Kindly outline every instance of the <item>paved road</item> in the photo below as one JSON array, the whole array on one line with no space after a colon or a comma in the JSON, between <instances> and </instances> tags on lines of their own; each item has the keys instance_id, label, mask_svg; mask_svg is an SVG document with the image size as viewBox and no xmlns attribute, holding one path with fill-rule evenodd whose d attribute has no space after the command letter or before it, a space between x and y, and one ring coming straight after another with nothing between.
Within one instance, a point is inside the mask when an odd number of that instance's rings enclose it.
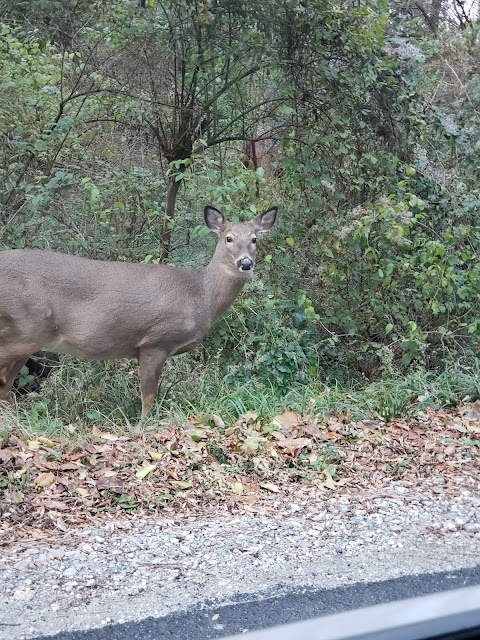
<instances>
[{"instance_id":1,"label":"paved road","mask_svg":"<svg viewBox=\"0 0 480 640\"><path fill-rule=\"evenodd\" d=\"M256 598L251 595L244 597L238 596L234 604L210 603L205 607L192 609L188 611L159 618L148 618L139 622L111 625L98 629L71 632L36 638L38 640L131 640L207 640L223 637L248 630L252 630L373 605L466 586L480 585L480 564L475 568L449 572L411 576L374 583L360 583L328 590L307 589L291 591L284 587L274 595L266 593L258 594Z\"/></svg>"}]
</instances>

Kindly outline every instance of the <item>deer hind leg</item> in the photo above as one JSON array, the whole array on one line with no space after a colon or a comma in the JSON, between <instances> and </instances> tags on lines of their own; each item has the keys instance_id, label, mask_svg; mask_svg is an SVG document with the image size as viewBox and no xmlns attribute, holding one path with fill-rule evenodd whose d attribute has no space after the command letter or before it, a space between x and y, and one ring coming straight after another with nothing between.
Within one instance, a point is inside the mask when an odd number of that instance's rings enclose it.
<instances>
[{"instance_id":1,"label":"deer hind leg","mask_svg":"<svg viewBox=\"0 0 480 640\"><path fill-rule=\"evenodd\" d=\"M12 397L11 390L15 379L18 374L27 361L30 356L24 356L11 361L7 364L0 365L0 402L4 402L12 404L13 399Z\"/></svg>"},{"instance_id":2,"label":"deer hind leg","mask_svg":"<svg viewBox=\"0 0 480 640\"><path fill-rule=\"evenodd\" d=\"M145 348L140 350L139 360L140 370L140 381L142 404L142 419L147 417L150 413L156 397L159 379L163 366L167 357L167 353L153 348Z\"/></svg>"}]
</instances>

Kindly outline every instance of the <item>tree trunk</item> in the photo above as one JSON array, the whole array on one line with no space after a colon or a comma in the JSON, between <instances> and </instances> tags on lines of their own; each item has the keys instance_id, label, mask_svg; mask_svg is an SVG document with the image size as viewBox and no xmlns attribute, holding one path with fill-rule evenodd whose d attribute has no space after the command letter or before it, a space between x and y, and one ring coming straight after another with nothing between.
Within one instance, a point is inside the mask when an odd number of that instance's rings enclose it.
<instances>
[{"instance_id":1,"label":"tree trunk","mask_svg":"<svg viewBox=\"0 0 480 640\"><path fill-rule=\"evenodd\" d=\"M435 35L437 35L442 7L442 0L432 0L431 4L430 21L432 29Z\"/></svg>"},{"instance_id":2,"label":"tree trunk","mask_svg":"<svg viewBox=\"0 0 480 640\"><path fill-rule=\"evenodd\" d=\"M181 180L175 180L176 176L175 174L169 177L165 210L160 233L160 262L164 262L168 259L171 247L172 225L174 214L177 195L181 184Z\"/></svg>"}]
</instances>

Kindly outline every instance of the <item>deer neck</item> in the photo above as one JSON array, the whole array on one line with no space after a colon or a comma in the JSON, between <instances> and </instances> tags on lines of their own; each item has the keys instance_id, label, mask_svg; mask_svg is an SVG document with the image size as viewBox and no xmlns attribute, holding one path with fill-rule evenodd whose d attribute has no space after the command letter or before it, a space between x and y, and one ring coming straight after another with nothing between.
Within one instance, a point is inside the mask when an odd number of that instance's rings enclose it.
<instances>
[{"instance_id":1,"label":"deer neck","mask_svg":"<svg viewBox=\"0 0 480 640\"><path fill-rule=\"evenodd\" d=\"M232 271L223 264L217 252L216 251L210 263L205 269L204 274L204 282L205 302L208 306L208 311L212 322L226 311L227 308L233 303L240 293L250 276L251 272L245 273Z\"/></svg>"}]
</instances>

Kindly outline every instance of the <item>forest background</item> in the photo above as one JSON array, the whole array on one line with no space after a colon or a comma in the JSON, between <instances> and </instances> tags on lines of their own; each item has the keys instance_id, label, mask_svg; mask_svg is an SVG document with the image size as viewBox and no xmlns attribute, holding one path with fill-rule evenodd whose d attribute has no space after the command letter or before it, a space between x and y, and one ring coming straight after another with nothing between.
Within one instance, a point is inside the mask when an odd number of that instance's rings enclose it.
<instances>
[{"instance_id":1,"label":"forest background","mask_svg":"<svg viewBox=\"0 0 480 640\"><path fill-rule=\"evenodd\" d=\"M276 203L281 209L276 229L262 240L256 273L242 295L196 351L167 362L152 421L179 425L194 416L208 422L214 414L228 425L249 411L268 419L287 408L298 414L376 416L388 421L429 407L440 408L480 398L480 217L480 4L455 0L330 1L158 0L1 0L0 9L0 248L41 248L108 260L167 262L186 268L207 263L215 244L201 218L204 205L213 204L233 220L248 218ZM84 363L67 356L55 362L40 387L36 372L24 368L16 386L25 393L16 411L19 423L50 434L70 423L128 425L140 413L136 363Z\"/></svg>"}]
</instances>

